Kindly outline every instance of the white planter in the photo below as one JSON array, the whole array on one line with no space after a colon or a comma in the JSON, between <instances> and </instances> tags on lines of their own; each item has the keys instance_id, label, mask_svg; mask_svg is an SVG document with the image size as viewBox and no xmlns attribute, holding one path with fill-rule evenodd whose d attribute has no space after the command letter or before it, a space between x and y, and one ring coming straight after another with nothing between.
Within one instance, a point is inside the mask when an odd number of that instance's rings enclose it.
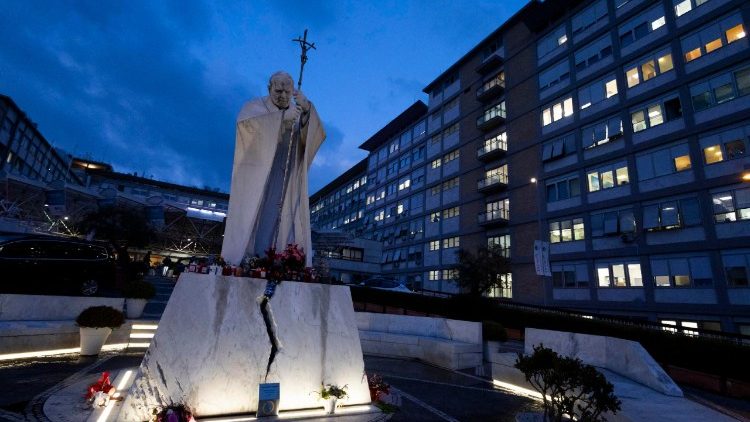
<instances>
[{"instance_id":1,"label":"white planter","mask_svg":"<svg viewBox=\"0 0 750 422\"><path fill-rule=\"evenodd\" d=\"M147 299L127 298L126 301L126 314L127 318L132 319L141 317L144 309L148 301Z\"/></svg>"},{"instance_id":2,"label":"white planter","mask_svg":"<svg viewBox=\"0 0 750 422\"><path fill-rule=\"evenodd\" d=\"M98 355L107 339L113 330L107 327L101 328L81 327L79 328L80 334L80 341L81 349L80 354L83 356L89 356Z\"/></svg>"},{"instance_id":3,"label":"white planter","mask_svg":"<svg viewBox=\"0 0 750 422\"><path fill-rule=\"evenodd\" d=\"M335 414L336 404L338 399L336 397L332 397L324 401L323 405L325 413L331 415L331 414Z\"/></svg>"}]
</instances>

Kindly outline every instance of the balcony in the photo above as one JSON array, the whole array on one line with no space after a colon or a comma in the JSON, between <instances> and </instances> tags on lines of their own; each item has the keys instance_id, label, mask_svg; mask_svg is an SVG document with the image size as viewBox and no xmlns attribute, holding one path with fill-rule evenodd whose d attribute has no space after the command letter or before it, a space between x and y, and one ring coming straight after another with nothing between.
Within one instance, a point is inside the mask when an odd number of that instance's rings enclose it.
<instances>
[{"instance_id":1,"label":"balcony","mask_svg":"<svg viewBox=\"0 0 750 422\"><path fill-rule=\"evenodd\" d=\"M480 192L486 192L502 190L507 188L508 179L507 174L499 173L484 178L479 180L477 184L477 190Z\"/></svg>"},{"instance_id":2,"label":"balcony","mask_svg":"<svg viewBox=\"0 0 750 422\"><path fill-rule=\"evenodd\" d=\"M497 50L493 52L483 59L482 63L476 68L476 72L485 75L494 69L495 69L504 63L504 48L502 47Z\"/></svg>"},{"instance_id":3,"label":"balcony","mask_svg":"<svg viewBox=\"0 0 750 422\"><path fill-rule=\"evenodd\" d=\"M478 224L481 226L497 226L504 225L508 224L509 220L509 214L508 210L504 209L482 212L478 214Z\"/></svg>"},{"instance_id":4,"label":"balcony","mask_svg":"<svg viewBox=\"0 0 750 422\"><path fill-rule=\"evenodd\" d=\"M491 161L499 158L505 155L507 151L507 143L503 142L494 142L492 143L483 145L483 146L477 149L477 159L484 161Z\"/></svg>"},{"instance_id":5,"label":"balcony","mask_svg":"<svg viewBox=\"0 0 750 422\"><path fill-rule=\"evenodd\" d=\"M505 103L503 102L490 108L483 113L484 114L477 119L476 124L477 128L483 131L487 131L492 129L505 123L506 118Z\"/></svg>"},{"instance_id":6,"label":"balcony","mask_svg":"<svg viewBox=\"0 0 750 422\"><path fill-rule=\"evenodd\" d=\"M492 79L477 89L476 94L476 99L481 102L486 102L490 100L498 97L504 93L505 89L505 85L504 80Z\"/></svg>"}]
</instances>

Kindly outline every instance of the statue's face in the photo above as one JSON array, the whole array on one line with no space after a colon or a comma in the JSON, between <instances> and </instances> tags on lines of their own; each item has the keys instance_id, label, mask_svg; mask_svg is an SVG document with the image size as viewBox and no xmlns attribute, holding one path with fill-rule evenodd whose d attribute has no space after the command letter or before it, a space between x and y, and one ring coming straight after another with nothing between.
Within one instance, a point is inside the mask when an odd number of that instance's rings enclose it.
<instances>
[{"instance_id":1,"label":"statue's face","mask_svg":"<svg viewBox=\"0 0 750 422\"><path fill-rule=\"evenodd\" d=\"M285 78L277 78L279 79L274 79L269 87L269 94L274 104L281 109L285 109L289 107L293 92L293 85L292 81Z\"/></svg>"}]
</instances>

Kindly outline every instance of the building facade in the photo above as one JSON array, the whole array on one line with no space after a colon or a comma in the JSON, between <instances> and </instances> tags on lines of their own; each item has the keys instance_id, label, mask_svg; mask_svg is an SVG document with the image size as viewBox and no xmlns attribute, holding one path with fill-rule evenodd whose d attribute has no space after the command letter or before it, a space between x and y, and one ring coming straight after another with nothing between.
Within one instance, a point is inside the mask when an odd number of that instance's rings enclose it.
<instances>
[{"instance_id":1,"label":"building facade","mask_svg":"<svg viewBox=\"0 0 750 422\"><path fill-rule=\"evenodd\" d=\"M684 331L698 328L747 333L750 328L750 179L747 150L750 139L750 51L746 32L750 21L750 4L741 0L615 0L571 1L532 1L425 87L428 103L411 107L361 146L369 152L364 220L365 232L383 243L382 271L397 276L412 287L456 292L450 269L457 249L496 244L507 250L514 267L503 287L491 294L519 301L658 321ZM551 276L536 275L533 254L534 240L549 241Z\"/></svg>"}]
</instances>

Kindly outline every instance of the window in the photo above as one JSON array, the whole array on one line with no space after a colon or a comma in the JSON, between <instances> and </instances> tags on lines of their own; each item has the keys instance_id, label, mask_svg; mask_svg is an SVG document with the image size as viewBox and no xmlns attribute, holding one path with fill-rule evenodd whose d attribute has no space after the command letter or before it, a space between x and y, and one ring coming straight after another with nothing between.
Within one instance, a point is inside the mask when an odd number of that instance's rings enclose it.
<instances>
[{"instance_id":1,"label":"window","mask_svg":"<svg viewBox=\"0 0 750 422\"><path fill-rule=\"evenodd\" d=\"M722 258L726 280L729 286L736 287L747 287L750 285L748 275L748 270L750 259L750 253L732 252L722 253Z\"/></svg>"},{"instance_id":2,"label":"window","mask_svg":"<svg viewBox=\"0 0 750 422\"><path fill-rule=\"evenodd\" d=\"M629 20L619 27L619 34L621 47L625 47L643 38L663 26L665 22L663 9L661 5L658 5L637 16Z\"/></svg>"},{"instance_id":3,"label":"window","mask_svg":"<svg viewBox=\"0 0 750 422\"><path fill-rule=\"evenodd\" d=\"M537 55L539 59L551 54L557 52L559 47L564 47L567 41L565 25L563 24L555 29L546 36L539 40L537 47Z\"/></svg>"},{"instance_id":4,"label":"window","mask_svg":"<svg viewBox=\"0 0 750 422\"><path fill-rule=\"evenodd\" d=\"M385 216L384 208L376 211L374 217L374 221L379 222L384 220Z\"/></svg>"},{"instance_id":5,"label":"window","mask_svg":"<svg viewBox=\"0 0 750 422\"><path fill-rule=\"evenodd\" d=\"M545 143L542 148L542 161L547 161L562 157L576 152L576 145L574 133L570 133L561 137Z\"/></svg>"},{"instance_id":6,"label":"window","mask_svg":"<svg viewBox=\"0 0 750 422\"><path fill-rule=\"evenodd\" d=\"M643 228L648 231L677 229L701 224L701 219L700 204L697 198L686 198L677 200L668 200L653 204L643 206Z\"/></svg>"},{"instance_id":7,"label":"window","mask_svg":"<svg viewBox=\"0 0 750 422\"><path fill-rule=\"evenodd\" d=\"M398 170L398 161L392 161L394 162L389 163L387 167L387 170L386 175L389 176L396 174Z\"/></svg>"},{"instance_id":8,"label":"window","mask_svg":"<svg viewBox=\"0 0 750 422\"><path fill-rule=\"evenodd\" d=\"M443 163L446 164L451 161L456 159L459 158L460 152L459 148L455 150L450 152L443 157Z\"/></svg>"},{"instance_id":9,"label":"window","mask_svg":"<svg viewBox=\"0 0 750 422\"><path fill-rule=\"evenodd\" d=\"M503 199L487 203L486 204L486 211L484 215L485 219L488 220L502 219L507 220L509 219L509 198Z\"/></svg>"},{"instance_id":10,"label":"window","mask_svg":"<svg viewBox=\"0 0 750 422\"><path fill-rule=\"evenodd\" d=\"M582 33L602 19L607 17L607 2L603 0L599 0L594 4L575 15L572 19L572 32L574 36Z\"/></svg>"},{"instance_id":11,"label":"window","mask_svg":"<svg viewBox=\"0 0 750 422\"><path fill-rule=\"evenodd\" d=\"M431 281L436 281L440 280L440 271L438 270L433 270L428 272L428 279Z\"/></svg>"},{"instance_id":12,"label":"window","mask_svg":"<svg viewBox=\"0 0 750 422\"><path fill-rule=\"evenodd\" d=\"M431 141L430 141L432 145L439 144L442 138L442 134L441 133L435 134L437 135L432 136Z\"/></svg>"},{"instance_id":13,"label":"window","mask_svg":"<svg viewBox=\"0 0 750 422\"><path fill-rule=\"evenodd\" d=\"M585 238L584 229L584 223L582 218L576 218L572 219L564 220L549 223L549 233L550 243L568 242L573 241L582 240Z\"/></svg>"},{"instance_id":14,"label":"window","mask_svg":"<svg viewBox=\"0 0 750 422\"><path fill-rule=\"evenodd\" d=\"M451 218L459 216L460 212L460 210L458 206L450 208L449 208L442 211L442 216L444 219Z\"/></svg>"},{"instance_id":15,"label":"window","mask_svg":"<svg viewBox=\"0 0 750 422\"><path fill-rule=\"evenodd\" d=\"M505 85L504 76L504 72L500 72L484 82L477 92L481 93L487 91L496 86L504 87Z\"/></svg>"},{"instance_id":16,"label":"window","mask_svg":"<svg viewBox=\"0 0 750 422\"><path fill-rule=\"evenodd\" d=\"M477 119L477 124L479 125L488 121L495 118L499 117L504 119L506 116L505 101L503 101L485 110L482 116Z\"/></svg>"},{"instance_id":17,"label":"window","mask_svg":"<svg viewBox=\"0 0 750 422\"><path fill-rule=\"evenodd\" d=\"M592 148L609 142L618 138L622 137L623 132L622 119L618 116L616 116L596 123L582 129L582 148Z\"/></svg>"},{"instance_id":18,"label":"window","mask_svg":"<svg viewBox=\"0 0 750 422\"><path fill-rule=\"evenodd\" d=\"M488 248L500 248L503 254L506 258L510 258L511 239L509 233L504 235L495 236L487 238L487 244Z\"/></svg>"},{"instance_id":19,"label":"window","mask_svg":"<svg viewBox=\"0 0 750 422\"><path fill-rule=\"evenodd\" d=\"M698 7L703 4L707 3L710 0L673 0L674 7L676 16L679 17L688 12Z\"/></svg>"},{"instance_id":20,"label":"window","mask_svg":"<svg viewBox=\"0 0 750 422\"><path fill-rule=\"evenodd\" d=\"M610 211L594 214L592 214L590 222L591 226L591 237L597 237L614 236L634 232L636 228L636 222L632 209Z\"/></svg>"},{"instance_id":21,"label":"window","mask_svg":"<svg viewBox=\"0 0 750 422\"><path fill-rule=\"evenodd\" d=\"M411 183L411 181L409 177L408 176L404 178L403 178L399 181L398 190L401 191L410 187Z\"/></svg>"},{"instance_id":22,"label":"window","mask_svg":"<svg viewBox=\"0 0 750 422\"><path fill-rule=\"evenodd\" d=\"M715 221L719 223L740 220L750 219L750 188L746 188L720 192L712 194L712 201Z\"/></svg>"},{"instance_id":23,"label":"window","mask_svg":"<svg viewBox=\"0 0 750 422\"><path fill-rule=\"evenodd\" d=\"M411 162L411 157L409 154L405 154L400 158L399 163L399 169L406 169L410 166Z\"/></svg>"},{"instance_id":24,"label":"window","mask_svg":"<svg viewBox=\"0 0 750 422\"><path fill-rule=\"evenodd\" d=\"M443 243L442 245L443 249L454 248L460 247L460 238L456 236L457 237L452 237L443 239Z\"/></svg>"},{"instance_id":25,"label":"window","mask_svg":"<svg viewBox=\"0 0 750 422\"><path fill-rule=\"evenodd\" d=\"M652 274L654 278L654 284L658 287L704 287L713 285L711 266L708 257L678 257L676 258L651 258L651 264Z\"/></svg>"},{"instance_id":26,"label":"window","mask_svg":"<svg viewBox=\"0 0 750 422\"><path fill-rule=\"evenodd\" d=\"M712 164L728 160L732 160L745 157L746 155L746 141L748 138L741 128L724 131L715 135L701 138L700 143L703 153L704 159L706 164Z\"/></svg>"},{"instance_id":27,"label":"window","mask_svg":"<svg viewBox=\"0 0 750 422\"><path fill-rule=\"evenodd\" d=\"M666 72L673 70L674 66L670 49L668 48L641 58L634 63L625 67L625 72L628 88L631 88L641 83L651 79Z\"/></svg>"},{"instance_id":28,"label":"window","mask_svg":"<svg viewBox=\"0 0 750 422\"><path fill-rule=\"evenodd\" d=\"M598 283L598 287L642 287L643 283L640 264L635 262L624 262L602 263L596 263L596 268Z\"/></svg>"},{"instance_id":29,"label":"window","mask_svg":"<svg viewBox=\"0 0 750 422\"><path fill-rule=\"evenodd\" d=\"M501 298L512 299L512 273L507 273L505 274L499 274L497 277L499 283L491 288L487 293L487 297L497 298Z\"/></svg>"},{"instance_id":30,"label":"window","mask_svg":"<svg viewBox=\"0 0 750 422\"><path fill-rule=\"evenodd\" d=\"M507 163L505 165L485 171L485 179L481 180L479 186L480 188L491 185L497 183L508 184L508 178Z\"/></svg>"},{"instance_id":31,"label":"window","mask_svg":"<svg viewBox=\"0 0 750 422\"><path fill-rule=\"evenodd\" d=\"M551 269L552 275L553 287L558 288L585 288L589 286L587 270L586 264L554 264Z\"/></svg>"},{"instance_id":32,"label":"window","mask_svg":"<svg viewBox=\"0 0 750 422\"><path fill-rule=\"evenodd\" d=\"M501 132L485 140L482 148L479 154L490 152L499 149L507 152L507 137L506 132Z\"/></svg>"},{"instance_id":33,"label":"window","mask_svg":"<svg viewBox=\"0 0 750 422\"><path fill-rule=\"evenodd\" d=\"M396 193L397 189L397 184L395 181L387 186L387 195L391 195Z\"/></svg>"},{"instance_id":34,"label":"window","mask_svg":"<svg viewBox=\"0 0 750 422\"><path fill-rule=\"evenodd\" d=\"M433 160L431 163L431 168L435 169L436 168L440 167L442 164L442 160L440 158Z\"/></svg>"},{"instance_id":35,"label":"window","mask_svg":"<svg viewBox=\"0 0 750 422\"><path fill-rule=\"evenodd\" d=\"M440 222L441 212L437 211L438 212L432 212L430 215L430 222Z\"/></svg>"},{"instance_id":36,"label":"window","mask_svg":"<svg viewBox=\"0 0 750 422\"><path fill-rule=\"evenodd\" d=\"M444 269L446 270L442 270L442 279L445 280L456 280L458 277L458 270L456 269Z\"/></svg>"},{"instance_id":37,"label":"window","mask_svg":"<svg viewBox=\"0 0 750 422\"><path fill-rule=\"evenodd\" d=\"M750 94L750 68L746 68L712 77L706 81L691 85L690 90L693 108L697 112L731 100L739 96Z\"/></svg>"},{"instance_id":38,"label":"window","mask_svg":"<svg viewBox=\"0 0 750 422\"><path fill-rule=\"evenodd\" d=\"M440 248L440 241L438 240L434 240L436 241L430 241L429 244L429 250L432 251L439 250Z\"/></svg>"},{"instance_id":39,"label":"window","mask_svg":"<svg viewBox=\"0 0 750 422\"><path fill-rule=\"evenodd\" d=\"M426 120L422 120L419 122L414 126L412 131L413 135L413 139L416 140L426 134Z\"/></svg>"},{"instance_id":40,"label":"window","mask_svg":"<svg viewBox=\"0 0 750 422\"><path fill-rule=\"evenodd\" d=\"M631 121L634 133L662 124L666 121L671 121L682 117L682 107L678 96L674 96L670 98L665 98L651 104L634 109L637 111L631 111Z\"/></svg>"},{"instance_id":41,"label":"window","mask_svg":"<svg viewBox=\"0 0 750 422\"><path fill-rule=\"evenodd\" d=\"M570 70L567 58L548 69L539 73L539 84L540 92L559 84L564 81L569 80L570 74Z\"/></svg>"},{"instance_id":42,"label":"window","mask_svg":"<svg viewBox=\"0 0 750 422\"><path fill-rule=\"evenodd\" d=\"M599 103L618 94L616 79L613 74L602 79L583 87L578 90L578 100L579 108L582 110Z\"/></svg>"},{"instance_id":43,"label":"window","mask_svg":"<svg viewBox=\"0 0 750 422\"><path fill-rule=\"evenodd\" d=\"M425 147L426 146L422 145L418 147L415 147L412 151L412 162L416 163L417 162L423 159L425 154Z\"/></svg>"},{"instance_id":44,"label":"window","mask_svg":"<svg viewBox=\"0 0 750 422\"><path fill-rule=\"evenodd\" d=\"M456 123L443 130L442 134L444 138L458 132L459 128L459 125L460 124ZM504 102L502 103L503 107L503 118L504 116Z\"/></svg>"},{"instance_id":45,"label":"window","mask_svg":"<svg viewBox=\"0 0 750 422\"><path fill-rule=\"evenodd\" d=\"M346 247L341 249L341 258L345 260L360 261L360 263L363 259L363 249L359 248L352 248Z\"/></svg>"},{"instance_id":46,"label":"window","mask_svg":"<svg viewBox=\"0 0 750 422\"><path fill-rule=\"evenodd\" d=\"M552 202L580 196L580 184L577 175L569 175L562 179L546 182L546 192L547 202Z\"/></svg>"},{"instance_id":47,"label":"window","mask_svg":"<svg viewBox=\"0 0 750 422\"><path fill-rule=\"evenodd\" d=\"M741 16L739 13L735 13L709 25L705 26L681 39L682 51L684 52L685 62L690 62L725 46L746 36Z\"/></svg>"},{"instance_id":48,"label":"window","mask_svg":"<svg viewBox=\"0 0 750 422\"><path fill-rule=\"evenodd\" d=\"M439 185L432 186L430 191L431 195L438 195L441 191L441 184L437 184Z\"/></svg>"},{"instance_id":49,"label":"window","mask_svg":"<svg viewBox=\"0 0 750 422\"><path fill-rule=\"evenodd\" d=\"M568 97L548 106L542 110L542 125L546 126L552 123L573 115L573 104L572 97Z\"/></svg>"},{"instance_id":50,"label":"window","mask_svg":"<svg viewBox=\"0 0 750 422\"><path fill-rule=\"evenodd\" d=\"M399 140L396 140L392 142L389 147L389 155L392 154L397 153L399 149Z\"/></svg>"},{"instance_id":51,"label":"window","mask_svg":"<svg viewBox=\"0 0 750 422\"><path fill-rule=\"evenodd\" d=\"M646 180L671 174L691 169L691 162L689 154L689 147L687 143L684 143L641 154L636 156L636 164L638 172L638 180Z\"/></svg>"},{"instance_id":52,"label":"window","mask_svg":"<svg viewBox=\"0 0 750 422\"><path fill-rule=\"evenodd\" d=\"M459 179L460 178L456 177L444 182L443 181L442 187L443 191L448 190L453 188L457 188L459 184Z\"/></svg>"},{"instance_id":53,"label":"window","mask_svg":"<svg viewBox=\"0 0 750 422\"><path fill-rule=\"evenodd\" d=\"M616 163L604 166L594 170L587 171L588 188L589 192L595 192L600 190L607 189L627 184L629 182L628 171L626 161Z\"/></svg>"}]
</instances>

